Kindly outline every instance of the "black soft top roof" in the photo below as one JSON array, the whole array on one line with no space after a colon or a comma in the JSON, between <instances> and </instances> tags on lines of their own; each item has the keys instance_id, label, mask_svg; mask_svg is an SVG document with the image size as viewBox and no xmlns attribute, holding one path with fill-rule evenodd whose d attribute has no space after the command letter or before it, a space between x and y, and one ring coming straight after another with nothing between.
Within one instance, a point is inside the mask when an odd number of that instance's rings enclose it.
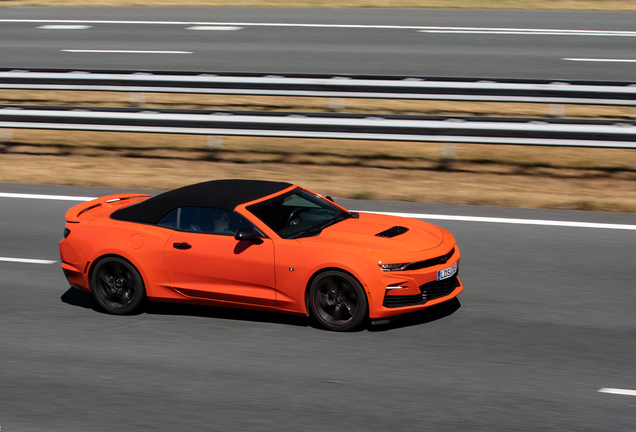
<instances>
[{"instance_id":1,"label":"black soft top roof","mask_svg":"<svg viewBox=\"0 0 636 432\"><path fill-rule=\"evenodd\" d=\"M126 221L155 224L171 211L180 207L206 207L232 211L238 205L252 201L275 193L283 190L293 185L288 183L251 180L215 180L191 185L169 191L132 205L113 212L110 218Z\"/></svg>"}]
</instances>

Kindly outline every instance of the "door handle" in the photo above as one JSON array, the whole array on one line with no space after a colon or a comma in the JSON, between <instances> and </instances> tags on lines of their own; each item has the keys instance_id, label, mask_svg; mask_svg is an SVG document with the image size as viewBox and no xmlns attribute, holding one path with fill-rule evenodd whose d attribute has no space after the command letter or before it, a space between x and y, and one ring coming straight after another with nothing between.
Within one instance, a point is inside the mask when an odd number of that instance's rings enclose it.
<instances>
[{"instance_id":1,"label":"door handle","mask_svg":"<svg viewBox=\"0 0 636 432\"><path fill-rule=\"evenodd\" d=\"M190 244L186 243L173 243L173 247L177 249L190 249L192 246Z\"/></svg>"}]
</instances>

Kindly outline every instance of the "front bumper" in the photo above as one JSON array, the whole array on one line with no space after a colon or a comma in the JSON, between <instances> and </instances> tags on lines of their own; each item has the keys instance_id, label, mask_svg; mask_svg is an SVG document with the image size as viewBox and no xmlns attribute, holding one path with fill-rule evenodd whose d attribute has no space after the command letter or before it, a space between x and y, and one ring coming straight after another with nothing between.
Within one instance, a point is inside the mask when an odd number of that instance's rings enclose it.
<instances>
[{"instance_id":1,"label":"front bumper","mask_svg":"<svg viewBox=\"0 0 636 432\"><path fill-rule=\"evenodd\" d=\"M444 280L428 282L419 286L421 293L412 295L389 295L385 295L384 299L383 306L387 308L394 308L421 305L428 303L430 301L446 297L452 294L461 284L457 275Z\"/></svg>"},{"instance_id":2,"label":"front bumper","mask_svg":"<svg viewBox=\"0 0 636 432\"><path fill-rule=\"evenodd\" d=\"M383 319L418 311L445 302L454 298L463 290L463 286L459 278L453 278L455 282L451 285L450 292L443 292L441 296L435 297L436 294L430 295L431 291L427 290L426 293L401 295L384 296L379 302L375 301L370 301L369 319L374 320ZM388 305L384 305L387 297L392 297ZM427 296L426 301L423 295Z\"/></svg>"},{"instance_id":3,"label":"front bumper","mask_svg":"<svg viewBox=\"0 0 636 432\"><path fill-rule=\"evenodd\" d=\"M376 277L369 299L369 319L382 319L424 309L449 300L455 297L464 289L459 276L461 256L457 248L451 260L430 266L401 271L379 271L375 273ZM452 276L445 274L451 269L455 270Z\"/></svg>"}]
</instances>

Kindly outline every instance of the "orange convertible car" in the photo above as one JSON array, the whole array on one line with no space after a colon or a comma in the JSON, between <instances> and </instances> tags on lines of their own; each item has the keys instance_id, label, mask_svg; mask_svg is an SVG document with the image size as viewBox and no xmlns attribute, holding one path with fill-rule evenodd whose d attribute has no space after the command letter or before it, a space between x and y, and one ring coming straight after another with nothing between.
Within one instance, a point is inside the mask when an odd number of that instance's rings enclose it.
<instances>
[{"instance_id":1,"label":"orange convertible car","mask_svg":"<svg viewBox=\"0 0 636 432\"><path fill-rule=\"evenodd\" d=\"M145 297L152 301L181 302L266 310L312 316L327 329L343 331L355 328L368 319L381 319L422 309L455 297L463 288L458 277L460 252L451 233L441 228L419 220L367 213L350 212L326 198L298 186L286 183L244 180L218 180L191 185L154 196L133 193L110 195L74 206L66 214L66 226L60 248L63 270L71 285L92 293L101 307L115 315L134 311Z\"/></svg>"}]
</instances>

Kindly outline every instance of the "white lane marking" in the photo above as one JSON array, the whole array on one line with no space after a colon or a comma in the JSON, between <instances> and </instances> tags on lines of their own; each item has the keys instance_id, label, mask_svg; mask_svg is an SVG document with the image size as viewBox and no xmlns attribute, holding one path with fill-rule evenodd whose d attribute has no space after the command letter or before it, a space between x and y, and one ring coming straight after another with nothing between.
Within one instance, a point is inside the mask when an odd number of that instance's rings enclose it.
<instances>
[{"instance_id":1,"label":"white lane marking","mask_svg":"<svg viewBox=\"0 0 636 432\"><path fill-rule=\"evenodd\" d=\"M193 52L185 51L165 51L127 50L107 50L71 49L63 49L62 52L81 53L114 53L137 54L193 54Z\"/></svg>"},{"instance_id":2,"label":"white lane marking","mask_svg":"<svg viewBox=\"0 0 636 432\"><path fill-rule=\"evenodd\" d=\"M592 36L636 36L636 31L583 30L571 29L537 29L515 28L461 27L419 26L391 25L338 24L332 24L318 23L314 24L306 23L271 23L263 22L259 23L251 22L207 22L185 21L131 21L109 20L61 20L31 19L0 19L0 23L45 23L68 24L112 24L135 25L168 25L191 26L233 26L244 27L248 26L263 27L285 27L363 29L396 29L457 32L463 31L490 32L504 32L553 33Z\"/></svg>"},{"instance_id":3,"label":"white lane marking","mask_svg":"<svg viewBox=\"0 0 636 432\"><path fill-rule=\"evenodd\" d=\"M568 221L541 220L485 217L427 214L404 213L388 212L381 212L361 211L361 212L382 214L394 216L407 217L421 219L473 222L494 223L549 226L564 227L589 228L623 230L636 230L636 225L599 223L595 223Z\"/></svg>"},{"instance_id":4,"label":"white lane marking","mask_svg":"<svg viewBox=\"0 0 636 432\"><path fill-rule=\"evenodd\" d=\"M243 29L243 27L233 26L192 26L185 29L188 30L200 30L221 31L235 31Z\"/></svg>"},{"instance_id":5,"label":"white lane marking","mask_svg":"<svg viewBox=\"0 0 636 432\"><path fill-rule=\"evenodd\" d=\"M622 224L596 223L569 221L505 218L466 216L431 214L410 213L351 210L355 212L383 214L387 215L420 219L473 222L514 224L548 226L588 228L624 230L636 230L636 225ZM89 201L97 198L91 197L53 195L31 194L4 193L0 193L0 198L42 199L49 200L84 201Z\"/></svg>"},{"instance_id":6,"label":"white lane marking","mask_svg":"<svg viewBox=\"0 0 636 432\"><path fill-rule=\"evenodd\" d=\"M54 264L58 261L48 260L32 259L14 258L4 257L0 257L0 261L5 262L27 263L34 264Z\"/></svg>"},{"instance_id":7,"label":"white lane marking","mask_svg":"<svg viewBox=\"0 0 636 432\"><path fill-rule=\"evenodd\" d=\"M636 390L619 389L613 388L602 388L598 390L598 392L603 393L613 394L620 395L636 396Z\"/></svg>"},{"instance_id":8,"label":"white lane marking","mask_svg":"<svg viewBox=\"0 0 636 432\"><path fill-rule=\"evenodd\" d=\"M636 59L602 59L582 58L563 58L562 60L568 61L583 62L617 62L636 63Z\"/></svg>"},{"instance_id":9,"label":"white lane marking","mask_svg":"<svg viewBox=\"0 0 636 432\"><path fill-rule=\"evenodd\" d=\"M603 36L626 37L636 37L636 31L609 31L587 30L571 30L549 29L537 29L493 28L443 28L433 28L418 30L418 32L427 33L456 34L484 34L507 35L529 35L574 36Z\"/></svg>"},{"instance_id":10,"label":"white lane marking","mask_svg":"<svg viewBox=\"0 0 636 432\"><path fill-rule=\"evenodd\" d=\"M57 30L81 30L91 28L94 26L86 25L43 25L36 28L42 29Z\"/></svg>"},{"instance_id":11,"label":"white lane marking","mask_svg":"<svg viewBox=\"0 0 636 432\"><path fill-rule=\"evenodd\" d=\"M95 199L94 197L69 196L57 195L33 194L8 193L0 193L0 198L10 198L33 199L53 200L72 201L89 201Z\"/></svg>"}]
</instances>

